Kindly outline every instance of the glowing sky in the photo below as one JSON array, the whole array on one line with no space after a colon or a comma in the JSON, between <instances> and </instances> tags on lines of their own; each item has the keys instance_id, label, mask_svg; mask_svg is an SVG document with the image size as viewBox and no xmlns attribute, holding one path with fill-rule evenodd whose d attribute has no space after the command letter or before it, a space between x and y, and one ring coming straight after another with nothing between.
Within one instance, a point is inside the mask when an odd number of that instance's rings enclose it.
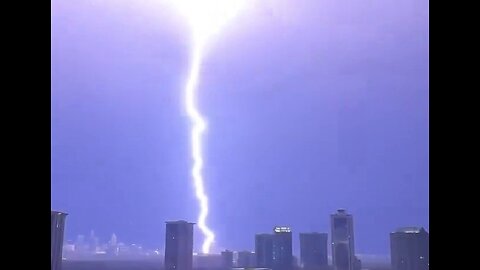
<instances>
[{"instance_id":1,"label":"glowing sky","mask_svg":"<svg viewBox=\"0 0 480 270\"><path fill-rule=\"evenodd\" d=\"M255 232L268 232L277 224L290 225L295 235L303 231L330 232L329 215L342 206L354 215L356 249L361 253L389 253L389 232L400 226L428 226L429 199L428 188L428 0L393 0L345 1L279 0L264 1L237 14L227 30L221 32L210 45L202 66L197 103L203 115L208 116L208 127L204 136L204 173L210 208L208 223L216 232L214 252L226 247L234 250L253 249ZM93 1L56 1L52 2L52 207L69 213L65 238L74 240L77 234L88 234L91 228L105 241L114 232L120 241L162 248L164 244L164 221L174 219L197 220L199 208L191 183L190 121L185 109L183 95L192 57L190 26L165 4L153 5L154 1L113 0ZM196 231L195 251L202 250L203 235Z\"/></svg>"}]
</instances>

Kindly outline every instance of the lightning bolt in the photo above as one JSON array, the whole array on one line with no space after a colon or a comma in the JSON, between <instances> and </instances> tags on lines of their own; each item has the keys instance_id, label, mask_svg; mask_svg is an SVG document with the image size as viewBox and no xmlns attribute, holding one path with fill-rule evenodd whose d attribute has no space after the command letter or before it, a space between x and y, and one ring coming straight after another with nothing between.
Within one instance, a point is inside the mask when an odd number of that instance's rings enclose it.
<instances>
[{"instance_id":1,"label":"lightning bolt","mask_svg":"<svg viewBox=\"0 0 480 270\"><path fill-rule=\"evenodd\" d=\"M196 42L193 48L189 74L185 90L185 103L187 110L188 117L190 118L192 124L191 133L191 151L193 160L192 175L197 199L200 205L200 211L197 224L199 228L205 236L205 239L202 246L202 253L208 253L215 237L213 231L207 226L206 221L209 212L208 203L208 197L205 192L204 181L202 174L203 163L202 142L202 136L207 127L206 121L199 111L196 104L196 91L199 78L202 55L203 44L199 42Z\"/></svg>"},{"instance_id":2,"label":"lightning bolt","mask_svg":"<svg viewBox=\"0 0 480 270\"><path fill-rule=\"evenodd\" d=\"M196 197L200 205L200 209L197 224L205 237L202 247L202 253L209 253L211 247L216 236L206 223L209 211L208 197L205 191L204 180L202 173L203 166L202 137L207 127L205 118L200 112L197 106L197 91L200 73L202 58L205 52L205 48L208 40L222 28L244 5L246 0L171 0L186 16L190 23L192 28L193 43L189 73L185 89L185 104L187 113L192 125L191 130L191 151L193 163L191 174L192 174Z\"/></svg>"}]
</instances>

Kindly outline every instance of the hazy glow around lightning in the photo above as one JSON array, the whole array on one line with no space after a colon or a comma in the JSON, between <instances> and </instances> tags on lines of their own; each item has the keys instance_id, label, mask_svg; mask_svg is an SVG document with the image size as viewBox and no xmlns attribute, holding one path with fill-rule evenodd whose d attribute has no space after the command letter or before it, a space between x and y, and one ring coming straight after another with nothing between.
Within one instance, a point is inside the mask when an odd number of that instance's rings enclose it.
<instances>
[{"instance_id":1,"label":"hazy glow around lightning","mask_svg":"<svg viewBox=\"0 0 480 270\"><path fill-rule=\"evenodd\" d=\"M208 205L208 197L205 191L202 171L203 165L202 136L207 127L205 119L200 112L197 106L196 97L202 59L206 45L210 38L218 32L241 8L245 4L245 0L171 0L188 20L192 30L192 48L190 69L185 89L185 104L187 113L192 123L191 134L191 152L193 161L192 174L196 195L200 205L200 211L197 222L199 228L205 236L202 246L202 253L209 253L212 244L213 244L215 236L213 232L206 223L209 210Z\"/></svg>"},{"instance_id":2,"label":"hazy glow around lightning","mask_svg":"<svg viewBox=\"0 0 480 270\"><path fill-rule=\"evenodd\" d=\"M246 3L246 0L172 0L188 21L191 27L194 40L194 43L201 46L213 35L217 33L230 20L243 8Z\"/></svg>"}]
</instances>

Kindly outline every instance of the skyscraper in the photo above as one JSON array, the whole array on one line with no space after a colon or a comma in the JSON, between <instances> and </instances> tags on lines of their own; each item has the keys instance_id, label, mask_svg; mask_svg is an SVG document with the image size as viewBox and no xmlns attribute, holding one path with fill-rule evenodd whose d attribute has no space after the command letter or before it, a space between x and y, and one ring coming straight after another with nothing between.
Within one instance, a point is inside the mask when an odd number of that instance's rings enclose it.
<instances>
[{"instance_id":1,"label":"skyscraper","mask_svg":"<svg viewBox=\"0 0 480 270\"><path fill-rule=\"evenodd\" d=\"M222 264L222 268L225 269L231 269L233 266L233 252L229 250L226 250L221 252Z\"/></svg>"},{"instance_id":2,"label":"skyscraper","mask_svg":"<svg viewBox=\"0 0 480 270\"><path fill-rule=\"evenodd\" d=\"M98 237L95 236L95 234L94 230L91 230L90 233L90 235L88 239L88 248L91 253L96 253L99 244L99 240Z\"/></svg>"},{"instance_id":3,"label":"skyscraper","mask_svg":"<svg viewBox=\"0 0 480 270\"><path fill-rule=\"evenodd\" d=\"M243 268L250 268L255 267L256 262L254 261L256 260L255 253L254 253L250 251L240 251L238 252L237 253L237 260L236 267Z\"/></svg>"},{"instance_id":4,"label":"skyscraper","mask_svg":"<svg viewBox=\"0 0 480 270\"><path fill-rule=\"evenodd\" d=\"M331 226L332 234L331 232L332 248L332 264L334 270L355 270L356 261L355 256L354 246L353 219L352 215L347 213L345 209L339 209L336 213L331 215Z\"/></svg>"},{"instance_id":5,"label":"skyscraper","mask_svg":"<svg viewBox=\"0 0 480 270\"><path fill-rule=\"evenodd\" d=\"M62 260L62 251L63 245L64 231L65 221L67 214L62 212L56 211L51 211L51 270L61 270Z\"/></svg>"},{"instance_id":6,"label":"skyscraper","mask_svg":"<svg viewBox=\"0 0 480 270\"><path fill-rule=\"evenodd\" d=\"M292 240L292 233L290 228L285 226L274 226L273 244L272 269L275 270L289 270L293 269L293 263Z\"/></svg>"},{"instance_id":7,"label":"skyscraper","mask_svg":"<svg viewBox=\"0 0 480 270\"><path fill-rule=\"evenodd\" d=\"M117 237L115 233L113 233L109 242L108 243L108 244L106 252L110 255L118 256L118 242Z\"/></svg>"},{"instance_id":8,"label":"skyscraper","mask_svg":"<svg viewBox=\"0 0 480 270\"><path fill-rule=\"evenodd\" d=\"M392 270L429 270L429 233L424 228L410 227L404 227L406 228L401 228L395 231L390 234L391 256L391 262Z\"/></svg>"},{"instance_id":9,"label":"skyscraper","mask_svg":"<svg viewBox=\"0 0 480 270\"><path fill-rule=\"evenodd\" d=\"M328 266L328 257L327 253L328 245L328 233L318 233L314 232L312 233L300 233L300 256L301 264L304 269L320 269Z\"/></svg>"},{"instance_id":10,"label":"skyscraper","mask_svg":"<svg viewBox=\"0 0 480 270\"><path fill-rule=\"evenodd\" d=\"M166 222L166 235L165 256L164 261L166 270L192 270L193 256L193 227L194 223L192 223L185 221L181 220L179 221L172 221Z\"/></svg>"},{"instance_id":11,"label":"skyscraper","mask_svg":"<svg viewBox=\"0 0 480 270\"><path fill-rule=\"evenodd\" d=\"M255 237L255 251L257 263L257 267L270 268L272 268L273 264L273 241L274 235L272 234L257 234Z\"/></svg>"}]
</instances>

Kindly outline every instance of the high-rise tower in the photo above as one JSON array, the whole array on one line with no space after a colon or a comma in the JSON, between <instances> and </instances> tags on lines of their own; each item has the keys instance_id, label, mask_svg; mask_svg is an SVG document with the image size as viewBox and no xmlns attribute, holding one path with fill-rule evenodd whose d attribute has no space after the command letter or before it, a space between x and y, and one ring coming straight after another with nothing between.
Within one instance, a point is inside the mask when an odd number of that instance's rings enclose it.
<instances>
[{"instance_id":1,"label":"high-rise tower","mask_svg":"<svg viewBox=\"0 0 480 270\"><path fill-rule=\"evenodd\" d=\"M328 244L328 233L318 233L314 232L312 233L300 233L300 256L301 264L304 269L320 269L328 266L328 258L327 254Z\"/></svg>"},{"instance_id":2,"label":"high-rise tower","mask_svg":"<svg viewBox=\"0 0 480 270\"><path fill-rule=\"evenodd\" d=\"M331 215L331 223L332 257L332 264L334 270L355 270L356 260L355 255L354 244L354 240L353 219L352 215L347 213L345 209L339 209L336 213Z\"/></svg>"},{"instance_id":3,"label":"high-rise tower","mask_svg":"<svg viewBox=\"0 0 480 270\"><path fill-rule=\"evenodd\" d=\"M275 270L289 270L293 269L293 262L292 239L292 233L290 227L282 226L274 226L273 243L273 257L272 264L273 262L272 269Z\"/></svg>"},{"instance_id":4,"label":"high-rise tower","mask_svg":"<svg viewBox=\"0 0 480 270\"><path fill-rule=\"evenodd\" d=\"M67 214L62 212L56 211L51 211L51 270L61 270L62 262L62 251L63 245L64 231L65 221Z\"/></svg>"},{"instance_id":5,"label":"high-rise tower","mask_svg":"<svg viewBox=\"0 0 480 270\"><path fill-rule=\"evenodd\" d=\"M412 227L407 227L405 228L401 228L395 231L390 234L391 256L391 262L392 270L429 270L429 233L424 228Z\"/></svg>"},{"instance_id":6,"label":"high-rise tower","mask_svg":"<svg viewBox=\"0 0 480 270\"><path fill-rule=\"evenodd\" d=\"M179 221L172 221L166 222L166 235L165 256L164 261L166 270L192 270L193 258L193 225L196 223L192 223L185 221L181 220Z\"/></svg>"},{"instance_id":7,"label":"high-rise tower","mask_svg":"<svg viewBox=\"0 0 480 270\"><path fill-rule=\"evenodd\" d=\"M268 268L272 268L273 264L273 243L274 235L272 234L268 234L264 233L262 234L257 234L255 237L255 248L256 260L257 264L256 265L257 267Z\"/></svg>"}]
</instances>

